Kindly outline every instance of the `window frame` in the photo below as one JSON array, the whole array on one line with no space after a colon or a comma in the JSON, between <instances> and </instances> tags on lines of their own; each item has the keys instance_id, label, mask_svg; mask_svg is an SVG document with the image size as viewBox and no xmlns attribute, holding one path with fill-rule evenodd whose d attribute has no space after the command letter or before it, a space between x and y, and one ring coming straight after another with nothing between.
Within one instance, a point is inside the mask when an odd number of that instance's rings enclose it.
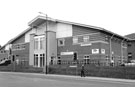
<instances>
[{"instance_id":1,"label":"window frame","mask_svg":"<svg viewBox=\"0 0 135 87\"><path fill-rule=\"evenodd\" d=\"M83 57L84 61L84 63L87 64L91 63L90 62L90 55L84 55L84 59Z\"/></svg>"},{"instance_id":2,"label":"window frame","mask_svg":"<svg viewBox=\"0 0 135 87\"><path fill-rule=\"evenodd\" d=\"M58 40L58 46L65 46L65 39L63 38L59 39ZM62 44L59 42L62 41Z\"/></svg>"},{"instance_id":3,"label":"window frame","mask_svg":"<svg viewBox=\"0 0 135 87\"><path fill-rule=\"evenodd\" d=\"M83 42L89 42L90 35L89 37L89 35L85 35L84 37L83 35Z\"/></svg>"},{"instance_id":4,"label":"window frame","mask_svg":"<svg viewBox=\"0 0 135 87\"><path fill-rule=\"evenodd\" d=\"M78 42L78 36L73 36L73 40L72 38L73 44L77 44Z\"/></svg>"}]
</instances>

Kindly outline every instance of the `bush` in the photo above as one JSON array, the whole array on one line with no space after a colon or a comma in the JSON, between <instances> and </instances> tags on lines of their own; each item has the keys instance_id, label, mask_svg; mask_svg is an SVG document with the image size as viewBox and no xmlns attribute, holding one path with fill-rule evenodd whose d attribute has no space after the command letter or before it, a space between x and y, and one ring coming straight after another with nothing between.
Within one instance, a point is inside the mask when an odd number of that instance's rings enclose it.
<instances>
[{"instance_id":1,"label":"bush","mask_svg":"<svg viewBox=\"0 0 135 87\"><path fill-rule=\"evenodd\" d=\"M107 67L103 66L105 67L94 66L86 65L85 68L85 72L86 76L92 76L103 77L116 78L131 79L135 79L135 67L124 67L120 66L114 67L109 67L105 66ZM54 65L56 66L51 65L49 68L49 73L54 74L58 74L73 75L80 75L81 70L81 66L79 64L77 68L73 67L69 67L68 65Z\"/></svg>"}]
</instances>

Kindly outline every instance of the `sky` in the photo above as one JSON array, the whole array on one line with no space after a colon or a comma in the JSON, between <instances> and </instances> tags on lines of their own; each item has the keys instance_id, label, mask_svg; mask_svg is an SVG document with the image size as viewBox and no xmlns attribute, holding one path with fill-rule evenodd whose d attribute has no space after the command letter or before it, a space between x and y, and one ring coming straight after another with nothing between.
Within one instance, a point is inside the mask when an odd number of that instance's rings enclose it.
<instances>
[{"instance_id":1,"label":"sky","mask_svg":"<svg viewBox=\"0 0 135 87\"><path fill-rule=\"evenodd\" d=\"M0 3L0 26L1 24L0 31L0 45L2 45L2 46L8 42L8 41L16 36L29 27L28 24L28 22L35 18L36 16L40 15L39 12L42 12L46 14L50 17L56 19L80 23L89 25L101 27L118 34L123 36L131 33L135 33L135 0L1 0Z\"/></svg>"}]
</instances>

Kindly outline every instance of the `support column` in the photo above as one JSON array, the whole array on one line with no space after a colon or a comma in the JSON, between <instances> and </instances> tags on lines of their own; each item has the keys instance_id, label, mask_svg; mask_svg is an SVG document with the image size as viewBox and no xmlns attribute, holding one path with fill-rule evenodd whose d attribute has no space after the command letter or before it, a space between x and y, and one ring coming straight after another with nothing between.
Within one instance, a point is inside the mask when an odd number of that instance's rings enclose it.
<instances>
[{"instance_id":1,"label":"support column","mask_svg":"<svg viewBox=\"0 0 135 87\"><path fill-rule=\"evenodd\" d=\"M110 63L112 64L113 63L112 58L112 39L114 36L114 34L113 34L110 39Z\"/></svg>"},{"instance_id":2,"label":"support column","mask_svg":"<svg viewBox=\"0 0 135 87\"><path fill-rule=\"evenodd\" d=\"M29 52L29 65L33 66L34 64L34 39L35 33L31 33L33 34L30 34L30 40L29 49L30 47Z\"/></svg>"}]
</instances>

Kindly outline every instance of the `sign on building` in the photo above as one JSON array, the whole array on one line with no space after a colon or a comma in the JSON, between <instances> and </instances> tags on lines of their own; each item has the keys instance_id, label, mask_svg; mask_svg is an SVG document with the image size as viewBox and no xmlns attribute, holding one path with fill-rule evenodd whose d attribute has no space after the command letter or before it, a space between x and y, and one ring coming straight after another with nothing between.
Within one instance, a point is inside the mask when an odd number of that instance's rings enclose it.
<instances>
[{"instance_id":1,"label":"sign on building","mask_svg":"<svg viewBox=\"0 0 135 87\"><path fill-rule=\"evenodd\" d=\"M101 54L105 54L105 49L101 49Z\"/></svg>"},{"instance_id":2,"label":"sign on building","mask_svg":"<svg viewBox=\"0 0 135 87\"><path fill-rule=\"evenodd\" d=\"M99 49L92 49L92 54L99 54Z\"/></svg>"},{"instance_id":3,"label":"sign on building","mask_svg":"<svg viewBox=\"0 0 135 87\"><path fill-rule=\"evenodd\" d=\"M61 55L73 55L75 53L73 52L61 52Z\"/></svg>"}]
</instances>

